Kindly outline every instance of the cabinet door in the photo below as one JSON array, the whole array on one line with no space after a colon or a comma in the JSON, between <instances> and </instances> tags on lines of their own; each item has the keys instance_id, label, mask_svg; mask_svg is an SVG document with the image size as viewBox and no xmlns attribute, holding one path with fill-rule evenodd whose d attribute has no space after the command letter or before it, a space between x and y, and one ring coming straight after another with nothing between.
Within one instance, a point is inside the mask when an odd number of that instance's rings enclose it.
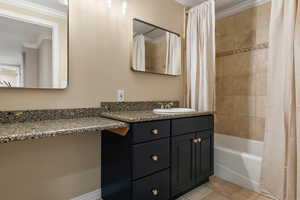
<instances>
[{"instance_id":1,"label":"cabinet door","mask_svg":"<svg viewBox=\"0 0 300 200\"><path fill-rule=\"evenodd\" d=\"M202 182L210 176L213 168L213 149L212 151L213 145L213 135L212 131L203 131L205 132L200 132L196 134L196 138L198 138L198 142L196 146L195 170L196 184L198 184Z\"/></svg>"},{"instance_id":2,"label":"cabinet door","mask_svg":"<svg viewBox=\"0 0 300 200\"><path fill-rule=\"evenodd\" d=\"M193 182L194 176L194 165L195 167L194 158L196 144L195 146L192 140L195 139L196 134L190 134L188 135L173 137L172 140L172 147L171 170L171 175L172 191L172 195L173 197L183 192L184 192L193 186L194 180Z\"/></svg>"}]
</instances>

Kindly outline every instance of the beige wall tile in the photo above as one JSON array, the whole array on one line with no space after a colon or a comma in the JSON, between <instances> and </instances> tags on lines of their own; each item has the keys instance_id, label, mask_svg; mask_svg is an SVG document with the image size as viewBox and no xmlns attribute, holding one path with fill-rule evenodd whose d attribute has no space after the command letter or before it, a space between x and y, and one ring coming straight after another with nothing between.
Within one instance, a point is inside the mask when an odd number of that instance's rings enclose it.
<instances>
[{"instance_id":1,"label":"beige wall tile","mask_svg":"<svg viewBox=\"0 0 300 200\"><path fill-rule=\"evenodd\" d=\"M235 96L234 101L234 114L238 116L250 116L254 117L255 115L255 96Z\"/></svg>"},{"instance_id":2,"label":"beige wall tile","mask_svg":"<svg viewBox=\"0 0 300 200\"><path fill-rule=\"evenodd\" d=\"M234 49L234 40L233 36L216 36L216 51L217 53L227 51Z\"/></svg>"},{"instance_id":3,"label":"beige wall tile","mask_svg":"<svg viewBox=\"0 0 300 200\"><path fill-rule=\"evenodd\" d=\"M234 26L231 28L233 28L237 31L243 31L256 30L257 22L258 21L257 16L257 8L252 8L248 9L235 15L234 22Z\"/></svg>"},{"instance_id":4,"label":"beige wall tile","mask_svg":"<svg viewBox=\"0 0 300 200\"><path fill-rule=\"evenodd\" d=\"M270 24L271 12L271 3L267 3L257 7L257 18L260 20L257 20L257 23L256 30L263 29L269 29Z\"/></svg>"},{"instance_id":5,"label":"beige wall tile","mask_svg":"<svg viewBox=\"0 0 300 200\"><path fill-rule=\"evenodd\" d=\"M218 57L220 58L216 58L216 77L219 78L217 77L222 77L223 75L223 67L224 69L223 65L224 67L223 62L224 62L223 59L225 57Z\"/></svg>"},{"instance_id":6,"label":"beige wall tile","mask_svg":"<svg viewBox=\"0 0 300 200\"><path fill-rule=\"evenodd\" d=\"M256 117L260 117L264 118L266 115L266 103L267 97L265 96L256 96L255 101L255 115Z\"/></svg>"},{"instance_id":7,"label":"beige wall tile","mask_svg":"<svg viewBox=\"0 0 300 200\"><path fill-rule=\"evenodd\" d=\"M267 73L257 73L255 76L255 94L258 96L266 96L267 94Z\"/></svg>"},{"instance_id":8,"label":"beige wall tile","mask_svg":"<svg viewBox=\"0 0 300 200\"><path fill-rule=\"evenodd\" d=\"M235 16L233 15L234 16L229 16L221 19L216 22L216 34L220 36L230 35L235 33L235 30L231 28L234 26L234 20Z\"/></svg>"},{"instance_id":9,"label":"beige wall tile","mask_svg":"<svg viewBox=\"0 0 300 200\"><path fill-rule=\"evenodd\" d=\"M251 59L250 64L254 69L255 73L260 73L265 72L263 73L267 72L268 62L268 49L259 49L261 50L256 50L251 52Z\"/></svg>"},{"instance_id":10,"label":"beige wall tile","mask_svg":"<svg viewBox=\"0 0 300 200\"><path fill-rule=\"evenodd\" d=\"M247 95L251 95L251 96L255 95L256 90L255 85L255 76L251 75L243 75L241 76L233 77L233 81L231 85L228 86L232 87L232 94L235 95L243 96Z\"/></svg>"},{"instance_id":11,"label":"beige wall tile","mask_svg":"<svg viewBox=\"0 0 300 200\"><path fill-rule=\"evenodd\" d=\"M242 116L238 116L234 122L232 123L236 124L234 126L234 135L239 137L246 138L251 138L251 135L254 133L255 129L255 119L254 117Z\"/></svg>"},{"instance_id":12,"label":"beige wall tile","mask_svg":"<svg viewBox=\"0 0 300 200\"><path fill-rule=\"evenodd\" d=\"M233 131L233 125L232 121L233 121L232 115L226 115L218 114L218 112L215 116L215 132L216 132L221 134L232 135Z\"/></svg>"},{"instance_id":13,"label":"beige wall tile","mask_svg":"<svg viewBox=\"0 0 300 200\"><path fill-rule=\"evenodd\" d=\"M267 86L268 54L268 49L259 49L244 53L239 53L232 55L217 58L217 67L222 66L219 71L217 69L217 111L219 120L216 124L217 132L229 135L237 136L250 139L259 140L263 140L265 124L265 114ZM217 21L216 25L217 33L217 44L218 52L224 51L235 50L241 48L253 47L257 44L268 42L270 15L270 3L258 7L250 9L223 19Z\"/></svg>"},{"instance_id":14,"label":"beige wall tile","mask_svg":"<svg viewBox=\"0 0 300 200\"><path fill-rule=\"evenodd\" d=\"M259 117L255 118L255 129L250 135L250 139L262 141L264 140L265 128L265 118L262 118Z\"/></svg>"},{"instance_id":15,"label":"beige wall tile","mask_svg":"<svg viewBox=\"0 0 300 200\"><path fill-rule=\"evenodd\" d=\"M223 91L221 92L223 92L225 96L229 96L233 95L233 89L234 91L233 84L234 80L235 82L235 77L231 76L225 76L227 77L223 77L221 80L221 82L223 89L222 87Z\"/></svg>"},{"instance_id":16,"label":"beige wall tile","mask_svg":"<svg viewBox=\"0 0 300 200\"><path fill-rule=\"evenodd\" d=\"M238 31L237 32L235 36L235 40L234 45L235 43L235 49L244 48L248 48L254 46L256 43L256 31L252 30L244 30L242 29Z\"/></svg>"},{"instance_id":17,"label":"beige wall tile","mask_svg":"<svg viewBox=\"0 0 300 200\"><path fill-rule=\"evenodd\" d=\"M236 64L237 58L235 55L233 55L229 56L222 57L223 59L222 58L223 68L223 76L233 76L237 73L237 69L238 69Z\"/></svg>"},{"instance_id":18,"label":"beige wall tile","mask_svg":"<svg viewBox=\"0 0 300 200\"><path fill-rule=\"evenodd\" d=\"M218 112L218 113L227 115L231 115L233 112L234 101L234 97L232 96L225 96L221 97L218 97L216 101L216 108Z\"/></svg>"},{"instance_id":19,"label":"beige wall tile","mask_svg":"<svg viewBox=\"0 0 300 200\"><path fill-rule=\"evenodd\" d=\"M254 74L255 70L254 65L251 65L252 59L252 53L250 52L245 52L247 53L243 53L235 55L236 62L235 60L235 62L237 66L237 70L238 69L235 75L247 75Z\"/></svg>"},{"instance_id":20,"label":"beige wall tile","mask_svg":"<svg viewBox=\"0 0 300 200\"><path fill-rule=\"evenodd\" d=\"M296 69L296 103L299 107L300 105L300 69L298 66Z\"/></svg>"}]
</instances>

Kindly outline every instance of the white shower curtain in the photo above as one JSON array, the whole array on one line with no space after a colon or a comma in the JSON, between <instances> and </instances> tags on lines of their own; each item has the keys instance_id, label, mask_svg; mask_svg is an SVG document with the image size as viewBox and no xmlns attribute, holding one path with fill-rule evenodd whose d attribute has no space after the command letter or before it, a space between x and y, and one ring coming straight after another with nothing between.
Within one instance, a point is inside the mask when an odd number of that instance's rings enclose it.
<instances>
[{"instance_id":1,"label":"white shower curtain","mask_svg":"<svg viewBox=\"0 0 300 200\"><path fill-rule=\"evenodd\" d=\"M188 14L187 37L187 106L195 109L199 111L214 111L215 83L215 4L214 0L209 0L189 10Z\"/></svg>"},{"instance_id":2,"label":"white shower curtain","mask_svg":"<svg viewBox=\"0 0 300 200\"><path fill-rule=\"evenodd\" d=\"M133 69L140 71L145 71L145 39L144 35L138 35L134 37L133 42Z\"/></svg>"},{"instance_id":3,"label":"white shower curtain","mask_svg":"<svg viewBox=\"0 0 300 200\"><path fill-rule=\"evenodd\" d=\"M274 0L272 4L270 35L269 64L268 71L268 95L266 121L265 143L262 172L262 191L266 194L276 199L283 200L300 200L300 136L299 111L297 116L296 110L300 103L300 84L299 80L300 60L300 4L299 0Z\"/></svg>"},{"instance_id":4,"label":"white shower curtain","mask_svg":"<svg viewBox=\"0 0 300 200\"><path fill-rule=\"evenodd\" d=\"M166 52L166 66L165 73L171 75L177 75L181 74L181 41L180 37L175 34L168 32L166 32L167 54Z\"/></svg>"}]
</instances>

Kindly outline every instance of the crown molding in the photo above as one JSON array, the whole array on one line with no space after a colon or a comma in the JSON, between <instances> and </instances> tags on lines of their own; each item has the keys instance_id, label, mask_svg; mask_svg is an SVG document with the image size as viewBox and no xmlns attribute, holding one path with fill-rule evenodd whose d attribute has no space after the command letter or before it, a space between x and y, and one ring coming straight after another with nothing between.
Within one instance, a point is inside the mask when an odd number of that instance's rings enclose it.
<instances>
[{"instance_id":1,"label":"crown molding","mask_svg":"<svg viewBox=\"0 0 300 200\"><path fill-rule=\"evenodd\" d=\"M225 9L222 10L216 13L216 19L220 19L225 17L228 16L232 15L245 10L251 8L258 6L259 6L266 3L271 2L271 0L246 0L239 3L229 8Z\"/></svg>"},{"instance_id":2,"label":"crown molding","mask_svg":"<svg viewBox=\"0 0 300 200\"><path fill-rule=\"evenodd\" d=\"M16 7L28 10L41 14L57 18L61 18L63 19L67 18L67 14L61 11L44 6L34 3L23 0L0 0L0 3L4 3L9 5L16 6Z\"/></svg>"}]
</instances>

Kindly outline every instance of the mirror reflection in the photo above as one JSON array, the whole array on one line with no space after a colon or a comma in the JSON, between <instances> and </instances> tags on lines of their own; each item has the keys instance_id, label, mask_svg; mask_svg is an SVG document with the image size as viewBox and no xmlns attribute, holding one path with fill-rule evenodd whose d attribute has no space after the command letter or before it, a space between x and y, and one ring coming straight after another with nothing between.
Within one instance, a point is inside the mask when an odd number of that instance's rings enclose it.
<instances>
[{"instance_id":1,"label":"mirror reflection","mask_svg":"<svg viewBox=\"0 0 300 200\"><path fill-rule=\"evenodd\" d=\"M132 69L135 71L154 73L170 75L181 75L181 39L179 34L174 33L150 24L134 18L133 23L133 36L132 59Z\"/></svg>"},{"instance_id":2,"label":"mirror reflection","mask_svg":"<svg viewBox=\"0 0 300 200\"><path fill-rule=\"evenodd\" d=\"M1 1L0 6L0 87L35 88L66 88L68 81L68 0L23 0L21 1Z\"/></svg>"}]
</instances>

